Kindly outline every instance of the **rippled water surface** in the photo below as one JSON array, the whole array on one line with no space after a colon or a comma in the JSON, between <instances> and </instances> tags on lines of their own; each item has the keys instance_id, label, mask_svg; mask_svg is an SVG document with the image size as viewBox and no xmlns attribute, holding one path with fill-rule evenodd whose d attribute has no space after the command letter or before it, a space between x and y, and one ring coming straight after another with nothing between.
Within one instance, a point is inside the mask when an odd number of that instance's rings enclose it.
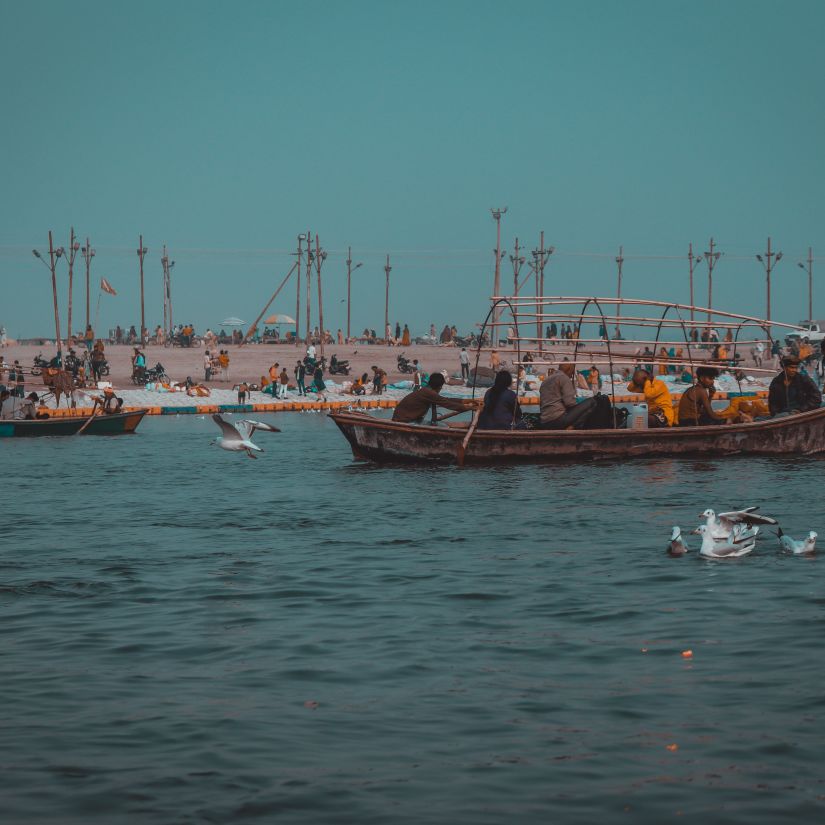
<instances>
[{"instance_id":1,"label":"rippled water surface","mask_svg":"<svg viewBox=\"0 0 825 825\"><path fill-rule=\"evenodd\" d=\"M680 814L707 822L815 822L825 818L825 554L813 559L780 557L770 536L749 559L718 563L664 556L671 524L693 527L703 507L759 503L795 533L825 528L820 481L825 462L814 460L639 461L554 467L401 469L356 464L332 422L316 414L280 416L281 435L255 434L267 451L257 462L207 446L217 430L210 420L184 417L145 420L135 437L0 441L4 482L4 533L0 555L0 817L5 822L357 822L361 823L668 822Z\"/></svg>"}]
</instances>

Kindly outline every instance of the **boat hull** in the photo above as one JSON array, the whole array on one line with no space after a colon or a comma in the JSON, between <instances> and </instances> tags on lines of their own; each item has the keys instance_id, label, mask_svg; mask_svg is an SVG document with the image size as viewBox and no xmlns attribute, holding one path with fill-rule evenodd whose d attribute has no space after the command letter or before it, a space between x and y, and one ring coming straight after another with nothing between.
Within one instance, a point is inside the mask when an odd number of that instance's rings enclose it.
<instances>
[{"instance_id":1,"label":"boat hull","mask_svg":"<svg viewBox=\"0 0 825 825\"><path fill-rule=\"evenodd\" d=\"M560 461L666 456L787 455L811 455L825 452L825 406L815 411L745 424L634 430L568 430L474 431L466 448L463 463L474 464L517 463L546 463ZM457 463L460 447L466 435L466 430L435 426L402 423L354 412L336 412L329 415L347 439L356 458L381 463Z\"/></svg>"},{"instance_id":2,"label":"boat hull","mask_svg":"<svg viewBox=\"0 0 825 825\"><path fill-rule=\"evenodd\" d=\"M69 436L78 434L89 419L89 416L69 416L35 420L0 420L0 437L24 437ZM134 432L147 411L141 409L107 415L96 415L81 434L86 435L120 435Z\"/></svg>"}]
</instances>

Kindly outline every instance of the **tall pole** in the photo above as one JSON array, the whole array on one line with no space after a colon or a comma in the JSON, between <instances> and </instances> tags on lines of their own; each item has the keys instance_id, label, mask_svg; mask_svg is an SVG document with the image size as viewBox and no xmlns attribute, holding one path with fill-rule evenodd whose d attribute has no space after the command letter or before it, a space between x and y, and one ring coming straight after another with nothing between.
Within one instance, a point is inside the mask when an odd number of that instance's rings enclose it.
<instances>
[{"instance_id":1,"label":"tall pole","mask_svg":"<svg viewBox=\"0 0 825 825\"><path fill-rule=\"evenodd\" d=\"M385 316L384 333L387 338L386 344L389 345L389 337L387 334L389 323L388 305L389 301L389 291L390 273L392 268L390 265L390 256L387 254L385 267L384 268L386 278L385 287Z\"/></svg>"},{"instance_id":2,"label":"tall pole","mask_svg":"<svg viewBox=\"0 0 825 825\"><path fill-rule=\"evenodd\" d=\"M296 282L296 300L295 323L295 336L294 343L297 348L300 338L300 307L301 285L301 272L303 256L302 245L304 238L304 234L298 234L298 248L296 258L297 267Z\"/></svg>"},{"instance_id":3,"label":"tall pole","mask_svg":"<svg viewBox=\"0 0 825 825\"><path fill-rule=\"evenodd\" d=\"M808 285L808 311L807 318L809 322L813 322L812 278L812 270L813 260L812 249L810 246L808 249L807 265ZM801 262L797 265L804 270L807 267Z\"/></svg>"},{"instance_id":4,"label":"tall pole","mask_svg":"<svg viewBox=\"0 0 825 825\"><path fill-rule=\"evenodd\" d=\"M525 262L525 257L519 255L520 250L519 239L515 237L515 255L510 255L510 260L513 268L514 286L513 295L517 298L519 291L519 278L521 269Z\"/></svg>"},{"instance_id":5,"label":"tall pole","mask_svg":"<svg viewBox=\"0 0 825 825\"><path fill-rule=\"evenodd\" d=\"M90 271L91 259L95 254L95 250L90 247L90 241L87 235L86 241L86 245L81 249L81 253L84 257L86 269L86 326L88 327L90 323Z\"/></svg>"},{"instance_id":6,"label":"tall pole","mask_svg":"<svg viewBox=\"0 0 825 825\"><path fill-rule=\"evenodd\" d=\"M500 297L500 266L502 255L500 240L500 224L501 216L507 212L507 207L491 209L491 213L496 223L496 234L495 265L493 293L495 297ZM499 334L498 325L500 311L499 307L496 307L493 314L493 346L495 346L496 338Z\"/></svg>"},{"instance_id":7,"label":"tall pole","mask_svg":"<svg viewBox=\"0 0 825 825\"><path fill-rule=\"evenodd\" d=\"M701 258L701 256L694 255L692 249L692 241L689 245L689 252L688 256L689 264L689 276L690 298L690 316L692 323L694 320L694 307L695 303L694 296L694 269L695 265Z\"/></svg>"},{"instance_id":8,"label":"tall pole","mask_svg":"<svg viewBox=\"0 0 825 825\"><path fill-rule=\"evenodd\" d=\"M348 247L348 256L346 261L347 269L347 311L346 334L347 342L349 342L351 335L351 330L350 326L351 318L351 267L352 263L351 254L351 247Z\"/></svg>"},{"instance_id":9,"label":"tall pole","mask_svg":"<svg viewBox=\"0 0 825 825\"><path fill-rule=\"evenodd\" d=\"M145 333L146 329L145 324L144 280L143 263L144 257L149 250L143 246L142 233L139 237L139 247L137 251L139 259L140 295L140 335L141 345L145 345Z\"/></svg>"},{"instance_id":10,"label":"tall pole","mask_svg":"<svg viewBox=\"0 0 825 825\"><path fill-rule=\"evenodd\" d=\"M812 248L809 246L808 253L808 257L807 261L808 265L808 314L809 320L813 321L812 283L812 267L813 263Z\"/></svg>"},{"instance_id":11,"label":"tall pole","mask_svg":"<svg viewBox=\"0 0 825 825\"><path fill-rule=\"evenodd\" d=\"M760 254L756 256L757 260L761 262L766 272L766 319L770 330L771 314L771 273L776 264L783 258L783 252L772 252L771 239L769 236L767 242L767 249L764 260Z\"/></svg>"},{"instance_id":12,"label":"tall pole","mask_svg":"<svg viewBox=\"0 0 825 825\"><path fill-rule=\"evenodd\" d=\"M712 321L712 282L713 270L720 256L719 252L715 251L715 243L713 238L711 237L709 245L709 250L704 253L708 268L708 306L707 320L709 326Z\"/></svg>"},{"instance_id":13,"label":"tall pole","mask_svg":"<svg viewBox=\"0 0 825 825\"><path fill-rule=\"evenodd\" d=\"M55 250L53 246L53 238L51 230L49 232L49 244L50 266L52 282L53 299L55 320L55 329L58 357L62 365L62 344L60 330L59 314L57 294L56 273L56 259L61 256L60 250Z\"/></svg>"},{"instance_id":14,"label":"tall pole","mask_svg":"<svg viewBox=\"0 0 825 825\"><path fill-rule=\"evenodd\" d=\"M621 294L623 270L623 264L624 260L623 253L623 247L621 244L619 248L619 253L615 260L617 264L617 282L616 331L616 338L620 337L620 326L618 320L621 314Z\"/></svg>"},{"instance_id":15,"label":"tall pole","mask_svg":"<svg viewBox=\"0 0 825 825\"><path fill-rule=\"evenodd\" d=\"M310 313L311 295L311 282L312 262L311 239L311 234L309 229L306 234L307 246L306 253L307 257L306 270L306 343L308 347L311 342L311 317Z\"/></svg>"},{"instance_id":16,"label":"tall pole","mask_svg":"<svg viewBox=\"0 0 825 825\"><path fill-rule=\"evenodd\" d=\"M167 255L166 244L163 245L161 261L163 277L162 279L163 299L163 326L164 334L168 333L168 329L167 292Z\"/></svg>"},{"instance_id":17,"label":"tall pole","mask_svg":"<svg viewBox=\"0 0 825 825\"><path fill-rule=\"evenodd\" d=\"M316 250L315 257L315 261L317 277L318 297L318 309L320 333L320 351L322 358L324 354L325 331L324 328L322 294L321 269L322 263L327 258L327 253L321 250L319 243L319 237L316 232L315 241Z\"/></svg>"},{"instance_id":18,"label":"tall pole","mask_svg":"<svg viewBox=\"0 0 825 825\"><path fill-rule=\"evenodd\" d=\"M73 227L71 227L70 234L70 242L67 256L68 262L68 272L69 276L68 283L67 334L67 340L72 338L72 313L73 281L73 266L76 255L81 246L76 240Z\"/></svg>"}]
</instances>

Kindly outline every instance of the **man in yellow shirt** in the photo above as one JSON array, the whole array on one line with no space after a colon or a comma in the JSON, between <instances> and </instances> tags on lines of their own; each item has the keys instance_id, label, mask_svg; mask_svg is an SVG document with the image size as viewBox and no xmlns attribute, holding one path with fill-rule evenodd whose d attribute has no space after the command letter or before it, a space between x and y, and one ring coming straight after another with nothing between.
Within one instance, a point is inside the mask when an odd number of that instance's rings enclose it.
<instances>
[{"instance_id":1,"label":"man in yellow shirt","mask_svg":"<svg viewBox=\"0 0 825 825\"><path fill-rule=\"evenodd\" d=\"M654 379L649 372L637 368L634 372L632 381L627 388L630 393L643 393L648 406L648 427L666 427L674 425L675 418L671 396L664 382L658 379Z\"/></svg>"}]
</instances>

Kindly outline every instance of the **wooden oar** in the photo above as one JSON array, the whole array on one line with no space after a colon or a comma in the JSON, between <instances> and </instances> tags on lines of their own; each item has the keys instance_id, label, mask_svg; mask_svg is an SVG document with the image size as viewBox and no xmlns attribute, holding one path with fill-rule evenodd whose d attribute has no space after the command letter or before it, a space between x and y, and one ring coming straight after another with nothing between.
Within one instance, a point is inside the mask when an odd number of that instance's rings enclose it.
<instances>
[{"instance_id":1,"label":"wooden oar","mask_svg":"<svg viewBox=\"0 0 825 825\"><path fill-rule=\"evenodd\" d=\"M480 409L473 412L473 419L469 429L458 450L458 465L462 467L464 466L464 461L466 448L476 428L480 415Z\"/></svg>"},{"instance_id":2,"label":"wooden oar","mask_svg":"<svg viewBox=\"0 0 825 825\"><path fill-rule=\"evenodd\" d=\"M97 403L95 403L95 406L91 415L88 419L82 426L74 435L79 435L83 433L98 413Z\"/></svg>"},{"instance_id":3,"label":"wooden oar","mask_svg":"<svg viewBox=\"0 0 825 825\"><path fill-rule=\"evenodd\" d=\"M436 419L436 421L442 421L461 414L470 410L472 408L467 408L463 410L455 411L440 415Z\"/></svg>"}]
</instances>

